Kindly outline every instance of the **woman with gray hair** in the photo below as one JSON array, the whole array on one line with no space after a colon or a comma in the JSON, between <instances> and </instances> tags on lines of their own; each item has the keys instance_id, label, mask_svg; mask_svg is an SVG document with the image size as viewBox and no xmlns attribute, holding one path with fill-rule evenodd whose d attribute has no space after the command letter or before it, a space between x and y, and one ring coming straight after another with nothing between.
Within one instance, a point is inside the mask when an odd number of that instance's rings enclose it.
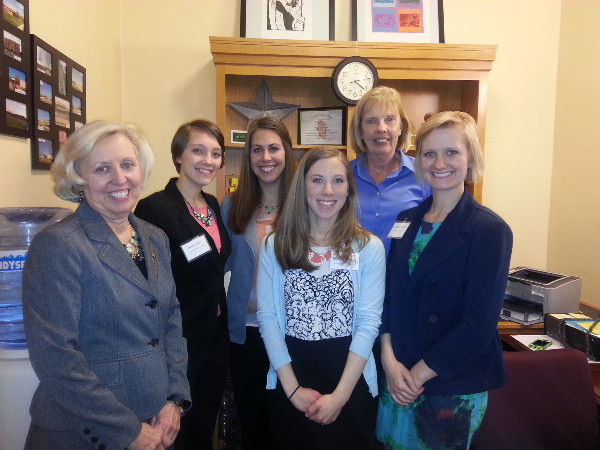
<instances>
[{"instance_id":1,"label":"woman with gray hair","mask_svg":"<svg viewBox=\"0 0 600 450\"><path fill-rule=\"evenodd\" d=\"M61 148L51 169L55 193L64 200L79 202L78 210L62 221L40 232L31 244L23 273L23 310L31 363L40 381L30 408L32 420L25 449L72 448L123 449L164 449L172 445L179 430L180 415L191 405L186 373L187 355L181 327L181 316L170 266L170 253L167 237L161 230L135 217L131 212L155 162L149 145L134 127L96 120L75 131Z\"/></svg>"}]
</instances>

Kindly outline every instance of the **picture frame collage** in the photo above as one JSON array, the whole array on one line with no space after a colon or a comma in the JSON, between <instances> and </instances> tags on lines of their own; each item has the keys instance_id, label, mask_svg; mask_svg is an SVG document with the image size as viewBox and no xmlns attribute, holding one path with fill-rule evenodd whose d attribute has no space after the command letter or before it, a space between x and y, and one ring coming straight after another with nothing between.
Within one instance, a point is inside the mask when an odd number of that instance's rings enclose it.
<instances>
[{"instance_id":1,"label":"picture frame collage","mask_svg":"<svg viewBox=\"0 0 600 450\"><path fill-rule=\"evenodd\" d=\"M17 137L26 138L31 136L31 106L32 90L28 0L1 0L3 9L0 21L0 34L2 34L3 47L0 57L0 133Z\"/></svg>"},{"instance_id":2,"label":"picture frame collage","mask_svg":"<svg viewBox=\"0 0 600 450\"><path fill-rule=\"evenodd\" d=\"M3 48L0 60L0 134L22 138L30 138L32 169L49 170L59 147L73 131L86 123L86 69L34 34L30 34L29 23L29 0L0 0L3 10L0 22L0 32L3 38Z\"/></svg>"},{"instance_id":3,"label":"picture frame collage","mask_svg":"<svg viewBox=\"0 0 600 450\"><path fill-rule=\"evenodd\" d=\"M352 40L367 42L445 43L444 31L443 0L352 0ZM240 37L245 38L314 40L335 40L335 0L300 0L290 1L268 0L241 0L240 21Z\"/></svg>"},{"instance_id":4,"label":"picture frame collage","mask_svg":"<svg viewBox=\"0 0 600 450\"><path fill-rule=\"evenodd\" d=\"M58 150L70 134L86 123L86 69L62 53L37 36L31 34L31 50L33 63L32 72L33 87L32 94L32 119L33 129L31 145L32 151L32 168L37 169L49 169Z\"/></svg>"}]
</instances>

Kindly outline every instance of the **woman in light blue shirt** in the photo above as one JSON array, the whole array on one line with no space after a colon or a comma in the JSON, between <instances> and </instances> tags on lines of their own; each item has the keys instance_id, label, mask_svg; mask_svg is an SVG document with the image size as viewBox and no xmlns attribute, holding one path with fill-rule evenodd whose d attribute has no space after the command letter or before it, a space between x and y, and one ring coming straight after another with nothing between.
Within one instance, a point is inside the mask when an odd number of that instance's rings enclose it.
<instances>
[{"instance_id":1,"label":"woman in light blue shirt","mask_svg":"<svg viewBox=\"0 0 600 450\"><path fill-rule=\"evenodd\" d=\"M431 194L431 188L425 183L417 182L414 175L414 158L405 154L410 145L411 133L411 125L401 100L400 94L393 88L381 86L370 90L357 104L351 127L351 137L352 145L358 156L351 164L357 187L360 205L358 216L361 225L379 237L384 244L387 256L391 240L388 236L399 212L418 205Z\"/></svg>"},{"instance_id":2,"label":"woman in light blue shirt","mask_svg":"<svg viewBox=\"0 0 600 450\"><path fill-rule=\"evenodd\" d=\"M274 389L272 415L272 438L277 448L305 449L380 448L374 437L377 384L372 348L381 320L385 264L383 245L380 240L359 225L356 216L357 195L350 166L344 156L337 149L322 147L308 151L301 161L273 234L266 238L261 247L257 280L258 322L271 364L267 385L267 389Z\"/></svg>"}]
</instances>

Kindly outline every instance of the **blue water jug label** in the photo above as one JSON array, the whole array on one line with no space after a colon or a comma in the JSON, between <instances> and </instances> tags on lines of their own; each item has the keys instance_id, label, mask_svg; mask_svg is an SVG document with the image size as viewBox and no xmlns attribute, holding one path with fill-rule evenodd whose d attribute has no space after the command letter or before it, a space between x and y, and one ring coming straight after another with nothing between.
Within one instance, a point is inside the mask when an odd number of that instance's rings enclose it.
<instances>
[{"instance_id":1,"label":"blue water jug label","mask_svg":"<svg viewBox=\"0 0 600 450\"><path fill-rule=\"evenodd\" d=\"M9 272L22 271L23 267L27 254L27 250L10 250L6 251L0 251L0 272Z\"/></svg>"}]
</instances>

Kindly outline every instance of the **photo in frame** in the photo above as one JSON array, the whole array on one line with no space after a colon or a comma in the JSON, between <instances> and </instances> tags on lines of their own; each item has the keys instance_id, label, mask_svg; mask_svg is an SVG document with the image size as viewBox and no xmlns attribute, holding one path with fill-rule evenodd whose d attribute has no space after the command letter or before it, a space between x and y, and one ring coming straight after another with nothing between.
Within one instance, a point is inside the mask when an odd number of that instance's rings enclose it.
<instances>
[{"instance_id":1,"label":"photo in frame","mask_svg":"<svg viewBox=\"0 0 600 450\"><path fill-rule=\"evenodd\" d=\"M298 145L336 145L341 146L346 144L346 107L324 107L322 108L300 108L298 111Z\"/></svg>"},{"instance_id":2,"label":"photo in frame","mask_svg":"<svg viewBox=\"0 0 600 450\"><path fill-rule=\"evenodd\" d=\"M251 38L277 39L316 40L335 40L335 0L300 0L290 1L268 0L241 0L240 37Z\"/></svg>"},{"instance_id":3,"label":"photo in frame","mask_svg":"<svg viewBox=\"0 0 600 450\"><path fill-rule=\"evenodd\" d=\"M86 69L35 35L31 35L32 86L32 107L33 125L31 147L32 169L49 170L56 154L69 135L86 122Z\"/></svg>"},{"instance_id":4,"label":"photo in frame","mask_svg":"<svg viewBox=\"0 0 600 450\"><path fill-rule=\"evenodd\" d=\"M12 136L24 138L31 137L32 126L31 102L33 87L31 72L29 23L29 5L28 0L0 0L2 4L2 17L0 21L0 33L3 42L0 57L0 133Z\"/></svg>"},{"instance_id":5,"label":"photo in frame","mask_svg":"<svg viewBox=\"0 0 600 450\"><path fill-rule=\"evenodd\" d=\"M424 43L445 43L444 30L443 0L353 0L352 7L352 40L368 42Z\"/></svg>"}]
</instances>

